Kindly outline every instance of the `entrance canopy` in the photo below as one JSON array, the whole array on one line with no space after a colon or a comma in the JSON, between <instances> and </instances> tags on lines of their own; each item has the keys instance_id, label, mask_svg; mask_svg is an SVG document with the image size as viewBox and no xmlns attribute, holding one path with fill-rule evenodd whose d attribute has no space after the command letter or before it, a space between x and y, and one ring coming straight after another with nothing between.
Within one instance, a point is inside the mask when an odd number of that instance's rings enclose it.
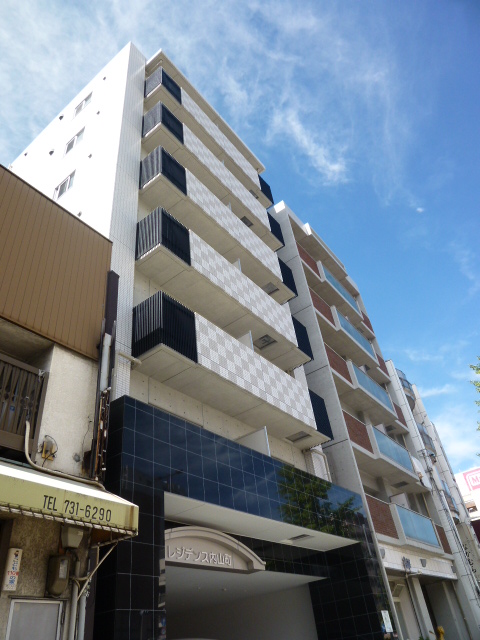
<instances>
[{"instance_id":1,"label":"entrance canopy","mask_svg":"<svg viewBox=\"0 0 480 640\"><path fill-rule=\"evenodd\" d=\"M99 540L103 539L102 531L114 538L138 535L138 507L131 503L115 495L84 483L49 475L18 465L0 462L0 512L7 512L14 515L23 515L42 518L96 530L95 538Z\"/></svg>"}]
</instances>

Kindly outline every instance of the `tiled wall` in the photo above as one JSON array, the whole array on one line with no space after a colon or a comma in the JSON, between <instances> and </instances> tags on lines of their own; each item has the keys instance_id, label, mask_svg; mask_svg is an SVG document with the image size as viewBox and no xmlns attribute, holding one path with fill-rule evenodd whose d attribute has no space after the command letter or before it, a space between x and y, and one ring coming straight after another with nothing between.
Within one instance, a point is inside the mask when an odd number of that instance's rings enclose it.
<instances>
[{"instance_id":1,"label":"tiled wall","mask_svg":"<svg viewBox=\"0 0 480 640\"><path fill-rule=\"evenodd\" d=\"M362 541L344 549L326 553L319 553L247 538L239 538L267 562L267 570L304 575L325 576L331 579L312 583L311 592L319 639L354 638L378 640L371 630L379 627L379 610L387 608L377 566L372 558L371 538L360 496L316 477L131 398L124 397L112 403L107 468L107 488L140 506L139 536L132 541L122 543L101 567L97 587L96 635L103 640L142 640L161 637L168 612L165 608L164 551L164 490L255 516L260 516ZM337 635L337 631L346 615L351 629L362 630L369 624L369 635Z\"/></svg>"},{"instance_id":2,"label":"tiled wall","mask_svg":"<svg viewBox=\"0 0 480 640\"><path fill-rule=\"evenodd\" d=\"M198 363L228 380L237 386L248 391L311 427L317 429L308 390L302 383L281 370L248 347L229 335L201 316L196 315L196 326Z\"/></svg>"},{"instance_id":3,"label":"tiled wall","mask_svg":"<svg viewBox=\"0 0 480 640\"><path fill-rule=\"evenodd\" d=\"M297 346L297 341L290 312L287 305L280 305L238 269L194 233L190 231L191 264L194 268L220 287L252 313L256 315L275 329L291 342Z\"/></svg>"},{"instance_id":4,"label":"tiled wall","mask_svg":"<svg viewBox=\"0 0 480 640\"><path fill-rule=\"evenodd\" d=\"M184 126L184 144L187 149L198 158L203 165L251 212L268 230L270 227L266 210L260 203L208 148L190 131L187 126Z\"/></svg>"},{"instance_id":5,"label":"tiled wall","mask_svg":"<svg viewBox=\"0 0 480 640\"><path fill-rule=\"evenodd\" d=\"M200 181L190 172L187 169L187 191L189 197L221 226L243 247L248 251L274 274L281 279L281 273L280 268L276 254L257 236L225 205Z\"/></svg>"},{"instance_id":6,"label":"tiled wall","mask_svg":"<svg viewBox=\"0 0 480 640\"><path fill-rule=\"evenodd\" d=\"M376 532L388 536L398 539L398 535L389 504L368 495L366 495L367 502L374 526Z\"/></svg>"},{"instance_id":7,"label":"tiled wall","mask_svg":"<svg viewBox=\"0 0 480 640\"><path fill-rule=\"evenodd\" d=\"M254 184L259 185L258 175L255 169L229 140L211 120L200 108L194 100L182 88L182 105L197 121L205 130L233 160L253 182Z\"/></svg>"},{"instance_id":8,"label":"tiled wall","mask_svg":"<svg viewBox=\"0 0 480 640\"><path fill-rule=\"evenodd\" d=\"M366 425L349 414L344 411L343 413L347 427L349 436L352 441L373 454L373 450L367 430Z\"/></svg>"}]
</instances>

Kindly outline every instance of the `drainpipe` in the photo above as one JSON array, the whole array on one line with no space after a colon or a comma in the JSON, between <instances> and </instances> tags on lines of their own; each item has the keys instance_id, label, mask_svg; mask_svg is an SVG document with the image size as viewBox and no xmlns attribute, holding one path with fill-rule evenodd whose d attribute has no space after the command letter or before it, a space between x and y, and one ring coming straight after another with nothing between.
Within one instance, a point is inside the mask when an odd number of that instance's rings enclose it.
<instances>
[{"instance_id":1,"label":"drainpipe","mask_svg":"<svg viewBox=\"0 0 480 640\"><path fill-rule=\"evenodd\" d=\"M87 592L88 591L84 591L80 597L78 604L78 623L76 640L84 640L86 608Z\"/></svg>"},{"instance_id":2,"label":"drainpipe","mask_svg":"<svg viewBox=\"0 0 480 640\"><path fill-rule=\"evenodd\" d=\"M75 632L77 612L77 600L79 588L78 585L78 580L74 580L73 579L72 586L71 596L70 603L70 614L69 627L68 631L67 640L75 640ZM75 563L74 576L78 579L80 576L80 561L77 559Z\"/></svg>"}]
</instances>

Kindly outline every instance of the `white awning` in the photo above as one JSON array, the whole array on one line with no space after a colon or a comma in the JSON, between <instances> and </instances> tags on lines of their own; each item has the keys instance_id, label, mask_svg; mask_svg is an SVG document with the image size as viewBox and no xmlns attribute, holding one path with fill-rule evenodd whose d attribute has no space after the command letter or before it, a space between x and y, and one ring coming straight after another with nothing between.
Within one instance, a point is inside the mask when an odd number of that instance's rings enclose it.
<instances>
[{"instance_id":1,"label":"white awning","mask_svg":"<svg viewBox=\"0 0 480 640\"><path fill-rule=\"evenodd\" d=\"M53 476L22 466L0 462L0 511L8 512L14 515L25 515L52 520L114 534L112 537L136 536L138 532L138 516L139 510L137 506L113 494L82 482Z\"/></svg>"}]
</instances>

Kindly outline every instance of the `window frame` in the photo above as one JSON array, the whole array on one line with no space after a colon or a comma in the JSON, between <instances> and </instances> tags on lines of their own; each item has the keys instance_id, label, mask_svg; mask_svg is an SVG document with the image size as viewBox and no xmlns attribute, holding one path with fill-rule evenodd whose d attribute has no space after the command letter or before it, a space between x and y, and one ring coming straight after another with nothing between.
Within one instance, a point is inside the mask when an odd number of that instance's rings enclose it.
<instances>
[{"instance_id":1,"label":"window frame","mask_svg":"<svg viewBox=\"0 0 480 640\"><path fill-rule=\"evenodd\" d=\"M91 93L85 97L76 107L74 111L74 117L78 116L85 108L90 103L92 98L93 92L89 92Z\"/></svg>"},{"instance_id":2,"label":"window frame","mask_svg":"<svg viewBox=\"0 0 480 640\"><path fill-rule=\"evenodd\" d=\"M73 185L75 174L75 170L65 178L55 189L54 196L54 200L58 201ZM64 185L66 185L65 189L61 190Z\"/></svg>"},{"instance_id":3,"label":"window frame","mask_svg":"<svg viewBox=\"0 0 480 640\"><path fill-rule=\"evenodd\" d=\"M85 127L83 127L80 131L67 142L64 155L67 155L83 138ZM72 142L73 143L70 148L69 147L69 146Z\"/></svg>"}]
</instances>

